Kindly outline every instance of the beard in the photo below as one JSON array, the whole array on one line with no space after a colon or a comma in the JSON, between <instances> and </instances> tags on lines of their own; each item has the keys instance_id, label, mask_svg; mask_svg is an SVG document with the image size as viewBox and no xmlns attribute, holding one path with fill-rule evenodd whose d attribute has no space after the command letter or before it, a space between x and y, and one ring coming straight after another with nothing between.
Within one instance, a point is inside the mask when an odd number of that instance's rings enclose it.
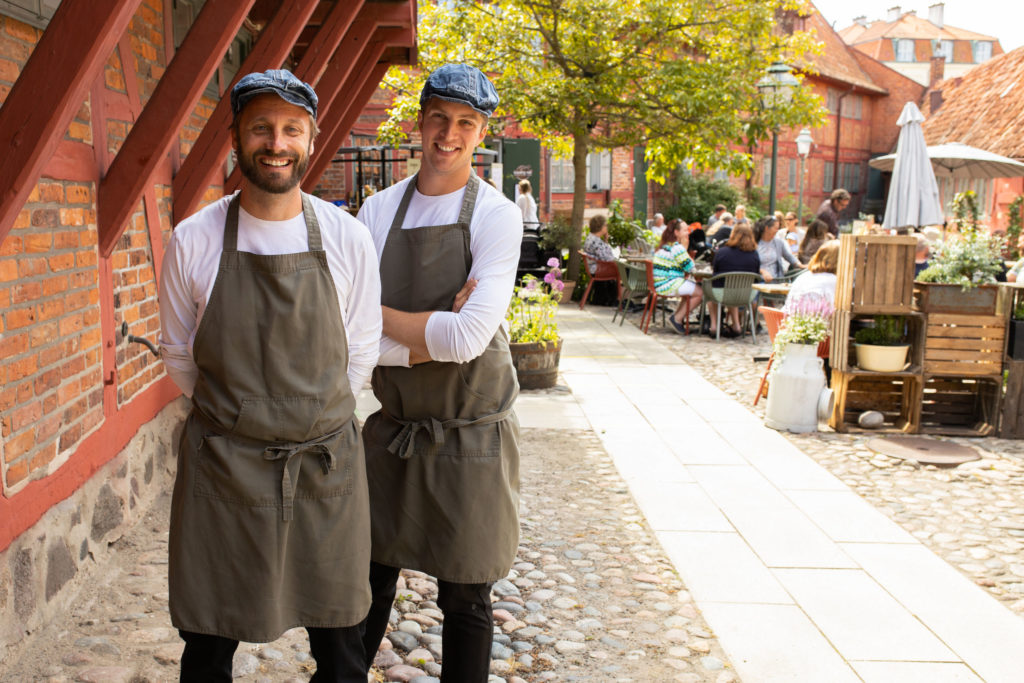
<instances>
[{"instance_id":1,"label":"beard","mask_svg":"<svg viewBox=\"0 0 1024 683\"><path fill-rule=\"evenodd\" d=\"M262 191L273 194L280 194L287 193L298 185L308 166L309 160L308 153L303 155L293 154L272 155L259 152L254 152L249 154L238 154L238 161L241 172L248 181ZM286 168L291 172L285 174L278 171L270 170L258 163L254 158L258 155L279 159L290 159L293 163Z\"/></svg>"}]
</instances>

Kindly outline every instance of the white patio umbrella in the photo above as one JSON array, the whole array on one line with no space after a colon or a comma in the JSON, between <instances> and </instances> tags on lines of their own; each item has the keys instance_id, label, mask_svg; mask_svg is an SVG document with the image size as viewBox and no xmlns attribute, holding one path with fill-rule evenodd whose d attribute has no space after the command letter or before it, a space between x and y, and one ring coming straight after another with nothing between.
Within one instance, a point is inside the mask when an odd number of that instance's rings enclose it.
<instances>
[{"instance_id":1,"label":"white patio umbrella","mask_svg":"<svg viewBox=\"0 0 1024 683\"><path fill-rule=\"evenodd\" d=\"M898 140L893 166L893 177L890 185L883 224L885 228L914 227L941 224L945 221L934 172L927 153L921 124L925 119L914 102L907 102L897 122L901 129Z\"/></svg>"},{"instance_id":2,"label":"white patio umbrella","mask_svg":"<svg viewBox=\"0 0 1024 683\"><path fill-rule=\"evenodd\" d=\"M936 177L975 179L983 179L1024 177L1024 164L1010 158L957 142L928 146L927 153ZM869 161L871 167L884 171L892 171L897 157L898 153L878 157Z\"/></svg>"}]
</instances>

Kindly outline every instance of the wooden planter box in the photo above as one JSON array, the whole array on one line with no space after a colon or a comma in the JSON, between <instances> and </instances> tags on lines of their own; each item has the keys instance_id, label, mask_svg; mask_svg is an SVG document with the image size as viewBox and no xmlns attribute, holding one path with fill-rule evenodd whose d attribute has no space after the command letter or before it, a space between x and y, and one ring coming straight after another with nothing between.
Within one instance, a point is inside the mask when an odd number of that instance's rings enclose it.
<instances>
[{"instance_id":1,"label":"wooden planter box","mask_svg":"<svg viewBox=\"0 0 1024 683\"><path fill-rule=\"evenodd\" d=\"M882 313L899 314L912 311L913 302L914 253L917 242L913 236L863 235L859 236L845 234L840 236L840 246L835 303L836 309L859 313Z\"/></svg>"},{"instance_id":2,"label":"wooden planter box","mask_svg":"<svg viewBox=\"0 0 1024 683\"><path fill-rule=\"evenodd\" d=\"M1013 320L1011 319L1008 324L1008 336L1006 352L1007 357L1012 360L1024 361L1024 320Z\"/></svg>"},{"instance_id":3,"label":"wooden planter box","mask_svg":"<svg viewBox=\"0 0 1024 683\"><path fill-rule=\"evenodd\" d=\"M928 314L925 337L924 373L958 376L1001 377L1006 328L1006 319L1000 316L980 315Z\"/></svg>"},{"instance_id":4,"label":"wooden planter box","mask_svg":"<svg viewBox=\"0 0 1024 683\"><path fill-rule=\"evenodd\" d=\"M879 374L857 368L856 363L856 355L852 330L854 323L863 320L871 320L873 316L853 313L846 311L837 310L833 316L831 333L830 362L832 369L855 374ZM907 340L911 347L908 355L909 367L899 373L884 373L888 375L918 375L922 372L923 364L925 317L919 313L908 312L900 314L906 319L908 329Z\"/></svg>"},{"instance_id":5,"label":"wooden planter box","mask_svg":"<svg viewBox=\"0 0 1024 683\"><path fill-rule=\"evenodd\" d=\"M877 373L850 373L832 370L832 386L835 396L834 410L829 425L838 432L916 433L919 427L921 386L920 377L912 374L884 375ZM882 413L884 420L880 428L868 430L858 426L858 418L864 411L875 410Z\"/></svg>"},{"instance_id":6,"label":"wooden planter box","mask_svg":"<svg viewBox=\"0 0 1024 683\"><path fill-rule=\"evenodd\" d=\"M920 433L962 436L988 436L994 434L998 423L1001 388L1001 378L926 376L923 383L920 413Z\"/></svg>"},{"instance_id":7,"label":"wooden planter box","mask_svg":"<svg viewBox=\"0 0 1024 683\"><path fill-rule=\"evenodd\" d=\"M1007 360L1006 365L1007 372L1005 394L1002 399L999 432L999 437L1019 439L1024 438L1024 361Z\"/></svg>"},{"instance_id":8,"label":"wooden planter box","mask_svg":"<svg viewBox=\"0 0 1024 683\"><path fill-rule=\"evenodd\" d=\"M562 343L561 338L556 342L509 343L510 351L521 389L537 389L553 387L556 383Z\"/></svg>"},{"instance_id":9,"label":"wooden planter box","mask_svg":"<svg viewBox=\"0 0 1024 683\"><path fill-rule=\"evenodd\" d=\"M916 282L915 287L915 309L927 313L941 313L990 316L996 314L998 289L997 285L980 285L964 291L959 285Z\"/></svg>"}]
</instances>

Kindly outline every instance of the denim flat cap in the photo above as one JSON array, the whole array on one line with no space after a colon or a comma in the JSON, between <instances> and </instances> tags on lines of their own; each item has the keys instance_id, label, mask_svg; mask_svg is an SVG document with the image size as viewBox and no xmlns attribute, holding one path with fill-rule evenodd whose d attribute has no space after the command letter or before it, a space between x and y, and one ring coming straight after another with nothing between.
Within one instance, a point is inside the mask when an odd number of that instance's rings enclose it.
<instances>
[{"instance_id":1,"label":"denim flat cap","mask_svg":"<svg viewBox=\"0 0 1024 683\"><path fill-rule=\"evenodd\" d=\"M499 97L493 85L486 75L477 68L463 64L447 64L438 68L427 78L420 96L420 104L421 110L432 96L448 101L465 104L487 117L492 115L499 102Z\"/></svg>"},{"instance_id":2,"label":"denim flat cap","mask_svg":"<svg viewBox=\"0 0 1024 683\"><path fill-rule=\"evenodd\" d=\"M288 70L279 69L247 74L238 81L231 91L231 103L233 115L237 116L249 101L257 95L265 93L274 93L289 103L306 109L315 119L317 115L318 99L312 87L300 80Z\"/></svg>"}]
</instances>

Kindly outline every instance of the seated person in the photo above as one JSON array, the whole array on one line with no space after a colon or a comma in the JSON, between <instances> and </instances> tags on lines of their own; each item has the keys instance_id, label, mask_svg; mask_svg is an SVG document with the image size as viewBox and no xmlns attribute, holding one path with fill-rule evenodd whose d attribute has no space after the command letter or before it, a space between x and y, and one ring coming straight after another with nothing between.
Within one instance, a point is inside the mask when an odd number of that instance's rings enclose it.
<instances>
[{"instance_id":1,"label":"seated person","mask_svg":"<svg viewBox=\"0 0 1024 683\"><path fill-rule=\"evenodd\" d=\"M662 296L681 296L679 305L671 318L673 327L678 334L685 334L684 316L699 305L703 293L690 276L695 264L688 252L689 226L680 220L674 218L662 235L660 244L653 257L653 275L655 291Z\"/></svg>"},{"instance_id":2,"label":"seated person","mask_svg":"<svg viewBox=\"0 0 1024 683\"><path fill-rule=\"evenodd\" d=\"M711 251L706 242L706 234L701 223L695 222L690 224L689 245L689 250L691 257L697 260L705 259L709 256Z\"/></svg>"},{"instance_id":3,"label":"seated person","mask_svg":"<svg viewBox=\"0 0 1024 683\"><path fill-rule=\"evenodd\" d=\"M757 221L753 230L761 263L761 268L760 272L765 281L770 282L774 279L782 276L785 272L784 262L788 262L791 266L800 268L804 267L802 262L788 250L784 242L777 234L780 226L778 221L772 216L765 216Z\"/></svg>"},{"instance_id":4,"label":"seated person","mask_svg":"<svg viewBox=\"0 0 1024 683\"><path fill-rule=\"evenodd\" d=\"M823 221L819 219L815 219L808 228L799 247L797 254L798 259L805 263L809 262L819 248L827 241L833 238L828 231L828 225Z\"/></svg>"},{"instance_id":5,"label":"seated person","mask_svg":"<svg viewBox=\"0 0 1024 683\"><path fill-rule=\"evenodd\" d=\"M734 219L732 213L724 212L715 224L709 226L706 238L709 245L714 248L728 240L733 228Z\"/></svg>"},{"instance_id":6,"label":"seated person","mask_svg":"<svg viewBox=\"0 0 1024 683\"><path fill-rule=\"evenodd\" d=\"M784 233L784 239L792 254L797 255L799 250L799 245L803 237L803 233L799 228L797 224L797 218L794 212L790 211L785 214L782 222L784 229L779 231Z\"/></svg>"},{"instance_id":7,"label":"seated person","mask_svg":"<svg viewBox=\"0 0 1024 683\"><path fill-rule=\"evenodd\" d=\"M749 226L743 225L734 228L728 241L715 252L712 270L713 275L729 272L743 272L760 273L760 260L753 232ZM732 337L741 334L740 313L738 307L726 307L725 318L729 326L723 327L721 336ZM710 336L717 336L717 304L709 301ZM717 282L712 285L718 289L723 286L721 282Z\"/></svg>"},{"instance_id":8,"label":"seated person","mask_svg":"<svg viewBox=\"0 0 1024 683\"><path fill-rule=\"evenodd\" d=\"M920 233L916 233L917 244L915 250L915 268L914 273L915 279L925 269L930 265L930 246L926 237Z\"/></svg>"},{"instance_id":9,"label":"seated person","mask_svg":"<svg viewBox=\"0 0 1024 683\"><path fill-rule=\"evenodd\" d=\"M812 293L820 295L834 305L840 244L839 240L828 240L817 251L808 265L808 270L794 280L786 300L787 304L805 295Z\"/></svg>"},{"instance_id":10,"label":"seated person","mask_svg":"<svg viewBox=\"0 0 1024 683\"><path fill-rule=\"evenodd\" d=\"M589 222L590 233L585 240L582 248L593 260L590 264L589 272L592 276L597 269L596 261L615 261L615 254L607 241L608 237L608 229L606 216L600 215L594 215Z\"/></svg>"}]
</instances>

